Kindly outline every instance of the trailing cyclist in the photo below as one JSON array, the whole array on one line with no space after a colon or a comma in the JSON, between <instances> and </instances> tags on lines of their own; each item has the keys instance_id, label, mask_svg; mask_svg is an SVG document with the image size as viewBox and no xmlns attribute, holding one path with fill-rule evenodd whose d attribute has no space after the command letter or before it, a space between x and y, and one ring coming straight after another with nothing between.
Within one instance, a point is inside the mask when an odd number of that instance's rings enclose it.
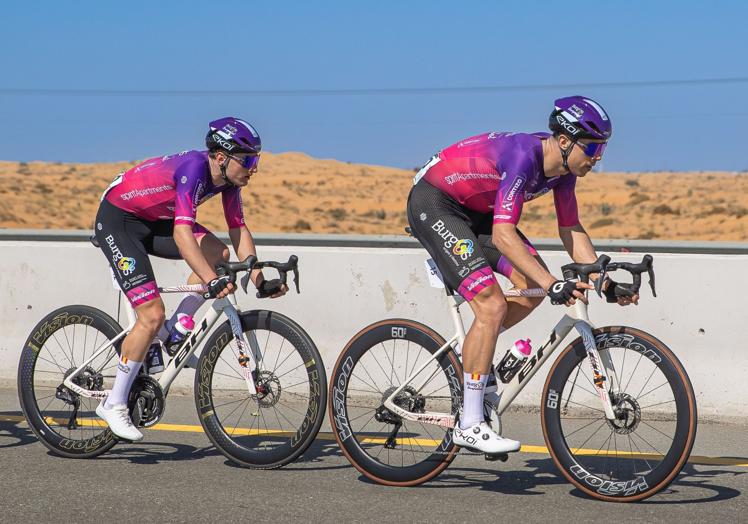
<instances>
[{"instance_id":1,"label":"trailing cyclist","mask_svg":"<svg viewBox=\"0 0 748 524\"><path fill-rule=\"evenodd\" d=\"M462 412L453 434L455 444L491 454L519 451L520 442L497 435L484 420L483 401L487 389L495 390L497 384L492 363L498 334L523 320L543 299L530 297L505 298L493 272L504 274L519 289L543 287L554 304L573 305L592 285L559 279L551 274L533 246L517 227L525 202L553 190L560 238L572 259L578 263L593 263L597 258L592 242L579 220L575 189L577 178L586 176L602 156L612 131L611 121L602 107L590 98L574 96L556 100L548 124L552 133L523 133L491 132L465 139L439 152L418 173L408 199L408 219L414 235L424 246L434 260L448 286L457 291L471 305L475 320L467 333L463 347L464 388ZM638 302L638 296L618 297L613 294L615 284L610 279L602 285L608 301L625 305Z\"/></svg>"},{"instance_id":2,"label":"trailing cyclist","mask_svg":"<svg viewBox=\"0 0 748 524\"><path fill-rule=\"evenodd\" d=\"M220 192L231 242L240 261L256 253L253 238L244 220L240 191L257 171L261 150L261 140L256 130L245 121L230 116L210 123L206 139L207 151L188 151L147 160L117 176L102 197L95 224L95 235L120 287L137 313L137 322L123 341L114 384L108 397L97 407L96 412L118 437L132 441L141 440L143 436L130 419L127 406L128 393L147 355L151 373L163 370L161 347L180 314L194 315L206 299L198 293L187 293L169 321L165 323L165 312L148 255L171 259L184 259L193 271L188 280L189 284L207 284L209 298L222 298L236 291L228 276L219 277L214 270L216 262L229 260L229 248L212 233L196 222L196 207ZM259 269L249 275L257 289L276 298L285 294L288 288L277 280L266 281Z\"/></svg>"}]
</instances>

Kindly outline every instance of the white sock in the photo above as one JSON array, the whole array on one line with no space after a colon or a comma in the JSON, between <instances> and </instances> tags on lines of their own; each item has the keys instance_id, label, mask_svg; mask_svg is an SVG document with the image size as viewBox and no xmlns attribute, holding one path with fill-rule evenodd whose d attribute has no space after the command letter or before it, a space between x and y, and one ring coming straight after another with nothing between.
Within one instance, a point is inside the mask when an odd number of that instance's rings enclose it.
<instances>
[{"instance_id":1,"label":"white sock","mask_svg":"<svg viewBox=\"0 0 748 524\"><path fill-rule=\"evenodd\" d=\"M478 374L476 373L472 374L465 372L464 377L463 404L463 411L459 423L461 429L465 429L484 420L483 405L485 386L487 382L488 375Z\"/></svg>"},{"instance_id":2,"label":"white sock","mask_svg":"<svg viewBox=\"0 0 748 524\"><path fill-rule=\"evenodd\" d=\"M115 405L127 404L127 400L132 384L135 379L143 362L138 362L122 357L118 364L114 384L110 393L106 399L104 406L105 409L110 409Z\"/></svg>"},{"instance_id":3,"label":"white sock","mask_svg":"<svg viewBox=\"0 0 748 524\"><path fill-rule=\"evenodd\" d=\"M193 317L203 304L204 304L205 300L201 294L192 292L193 293L187 293L178 306L175 312L169 320L162 326L157 335L156 338L163 343L167 338L169 333L177 321L179 314L186 314Z\"/></svg>"}]
</instances>

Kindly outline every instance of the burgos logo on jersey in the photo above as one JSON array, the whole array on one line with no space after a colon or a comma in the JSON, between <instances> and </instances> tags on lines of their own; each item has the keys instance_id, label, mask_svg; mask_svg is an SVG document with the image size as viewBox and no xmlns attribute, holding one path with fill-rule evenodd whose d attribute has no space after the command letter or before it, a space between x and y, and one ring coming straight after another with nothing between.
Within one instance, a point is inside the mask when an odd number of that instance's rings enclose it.
<instances>
[{"instance_id":1,"label":"burgos logo on jersey","mask_svg":"<svg viewBox=\"0 0 748 524\"><path fill-rule=\"evenodd\" d=\"M432 228L440 237L444 239L444 247L452 251L453 254L459 256L463 260L467 260L474 251L473 241L469 239L460 239L456 236L447 228L442 220L437 220L432 226Z\"/></svg>"},{"instance_id":2,"label":"burgos logo on jersey","mask_svg":"<svg viewBox=\"0 0 748 524\"><path fill-rule=\"evenodd\" d=\"M115 243L113 236L111 235L104 238L112 253L112 260L125 277L126 276L130 275L135 269L136 264L134 259L129 257L125 257Z\"/></svg>"},{"instance_id":3,"label":"burgos logo on jersey","mask_svg":"<svg viewBox=\"0 0 748 524\"><path fill-rule=\"evenodd\" d=\"M130 274L135 270L136 264L135 259L128 257L124 257L119 260L117 264L118 269L120 269L126 276Z\"/></svg>"},{"instance_id":4,"label":"burgos logo on jersey","mask_svg":"<svg viewBox=\"0 0 748 524\"><path fill-rule=\"evenodd\" d=\"M455 245L452 250L453 254L460 256L466 258L472 254L474 250L473 245L473 241L469 239L460 239Z\"/></svg>"}]
</instances>

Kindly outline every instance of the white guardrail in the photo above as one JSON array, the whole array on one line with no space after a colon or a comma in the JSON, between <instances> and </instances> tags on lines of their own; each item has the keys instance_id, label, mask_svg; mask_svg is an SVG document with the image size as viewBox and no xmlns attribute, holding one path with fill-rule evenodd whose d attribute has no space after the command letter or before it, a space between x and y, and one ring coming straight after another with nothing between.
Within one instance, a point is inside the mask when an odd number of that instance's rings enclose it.
<instances>
[{"instance_id":1,"label":"white guardrail","mask_svg":"<svg viewBox=\"0 0 748 524\"><path fill-rule=\"evenodd\" d=\"M739 331L748 325L748 308L744 303L748 285L748 244L623 241L598 242L598 251L608 253L615 260L638 261L646 251L654 255L658 298L653 298L643 275L642 298L638 307L621 308L592 297L590 318L596 326L618 324L639 327L665 342L680 357L694 385L701 417L748 417L748 348ZM443 291L430 287L424 267L425 251L413 240L406 237L365 237L306 235L256 235L260 259L286 260L291 253L299 256L301 295L291 292L283 299L262 301L238 291L239 302L245 310L257 307L280 311L297 321L310 335L322 353L329 374L343 346L361 327L386 318L409 318L428 324L446 337L453 331ZM0 239L0 382L15 385L18 360L24 343L33 326L50 311L66 304L84 304L98 307L117 319L119 294L112 287L107 263L102 253L88 242L88 232L66 232L1 230ZM545 302L525 321L500 336L497 357L519 337L540 341L557 322L562 309ZM189 272L185 262L151 258L160 285L174 285L184 282ZM557 241L538 240L535 245L553 273L560 276L559 268L570 260ZM546 364L516 401L519 406L538 406L541 387L550 365ZM185 392L191 389L194 371L185 369L174 385ZM166 295L167 310L176 306L178 295ZM469 306L461 307L467 325L471 321ZM120 312L120 323L125 323L124 311Z\"/></svg>"}]
</instances>

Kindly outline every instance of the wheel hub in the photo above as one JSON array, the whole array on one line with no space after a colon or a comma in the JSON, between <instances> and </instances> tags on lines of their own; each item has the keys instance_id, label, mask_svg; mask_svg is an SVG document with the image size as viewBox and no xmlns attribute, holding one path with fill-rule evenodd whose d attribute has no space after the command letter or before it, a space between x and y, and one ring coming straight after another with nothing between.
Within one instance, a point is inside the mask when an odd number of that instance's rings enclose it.
<instances>
[{"instance_id":1,"label":"wheel hub","mask_svg":"<svg viewBox=\"0 0 748 524\"><path fill-rule=\"evenodd\" d=\"M625 393L621 393L613 396L613 409L616 419L608 422L609 427L618 434L628 434L634 432L638 426L641 420L641 412L639 404L631 395Z\"/></svg>"},{"instance_id":2,"label":"wheel hub","mask_svg":"<svg viewBox=\"0 0 748 524\"><path fill-rule=\"evenodd\" d=\"M280 400L282 389L279 379L277 378L275 374L269 371L260 371L254 375L257 393L254 397L262 408L266 408L274 406Z\"/></svg>"}]
</instances>

